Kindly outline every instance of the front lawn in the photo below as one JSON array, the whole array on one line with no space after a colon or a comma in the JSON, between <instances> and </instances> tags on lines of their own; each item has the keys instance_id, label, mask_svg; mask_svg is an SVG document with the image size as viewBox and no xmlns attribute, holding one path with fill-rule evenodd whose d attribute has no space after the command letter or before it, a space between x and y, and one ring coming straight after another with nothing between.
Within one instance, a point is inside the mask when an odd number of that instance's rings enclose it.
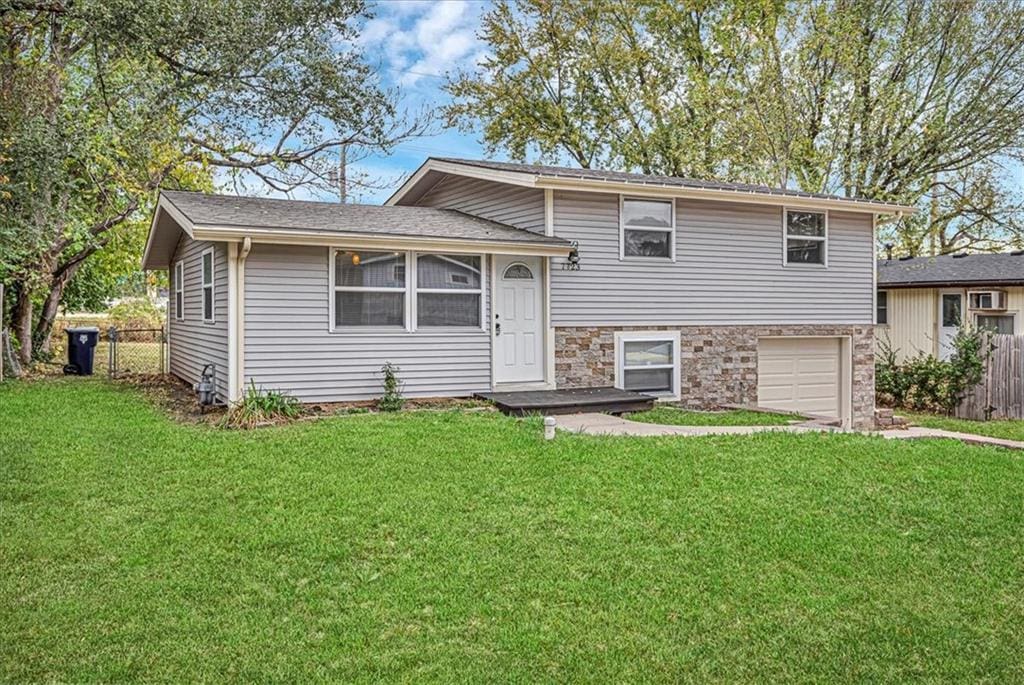
<instances>
[{"instance_id":1,"label":"front lawn","mask_svg":"<svg viewBox=\"0 0 1024 685\"><path fill-rule=\"evenodd\" d=\"M913 425L1012 440L1024 441L1024 421L1012 420L976 421L926 413L906 412L897 410L896 414L904 417Z\"/></svg>"},{"instance_id":2,"label":"front lawn","mask_svg":"<svg viewBox=\"0 0 1024 685\"><path fill-rule=\"evenodd\" d=\"M777 433L699 438L604 438L565 434L545 443L539 419L520 421L490 413L423 412L398 415L363 414L243 433L172 423L132 391L96 380L71 379L0 385L0 681L366 681L442 682L838 681L1022 681L1024 675L1024 460L1016 452L943 441L895 442L869 436Z\"/></svg>"},{"instance_id":3,"label":"front lawn","mask_svg":"<svg viewBox=\"0 0 1024 685\"><path fill-rule=\"evenodd\" d=\"M694 426L741 426L786 425L794 421L800 421L799 417L789 414L783 414L738 410L707 412L686 410L671 406L657 405L652 410L627 414L626 419L640 422L667 425Z\"/></svg>"}]
</instances>

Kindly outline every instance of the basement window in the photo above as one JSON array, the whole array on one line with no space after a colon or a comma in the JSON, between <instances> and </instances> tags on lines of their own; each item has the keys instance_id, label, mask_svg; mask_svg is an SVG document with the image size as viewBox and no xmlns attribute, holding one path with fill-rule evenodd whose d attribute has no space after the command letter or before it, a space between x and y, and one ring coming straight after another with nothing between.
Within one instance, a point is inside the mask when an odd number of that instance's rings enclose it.
<instances>
[{"instance_id":1,"label":"basement window","mask_svg":"<svg viewBox=\"0 0 1024 685\"><path fill-rule=\"evenodd\" d=\"M630 332L622 331L615 334L616 352L616 388L650 394L668 398L679 399L679 332Z\"/></svg>"}]
</instances>

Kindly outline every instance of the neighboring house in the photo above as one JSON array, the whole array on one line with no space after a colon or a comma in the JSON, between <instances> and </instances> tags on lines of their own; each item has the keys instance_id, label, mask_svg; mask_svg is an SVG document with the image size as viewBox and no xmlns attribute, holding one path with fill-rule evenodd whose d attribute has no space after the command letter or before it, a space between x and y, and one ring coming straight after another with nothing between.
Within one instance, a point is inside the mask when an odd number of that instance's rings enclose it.
<instances>
[{"instance_id":1,"label":"neighboring house","mask_svg":"<svg viewBox=\"0 0 1024 685\"><path fill-rule=\"evenodd\" d=\"M901 360L923 353L947 359L952 354L951 342L965 316L969 324L1003 334L1024 335L1024 251L993 254L964 254L883 260L878 263L877 328L876 334L879 344L889 344Z\"/></svg>"},{"instance_id":2,"label":"neighboring house","mask_svg":"<svg viewBox=\"0 0 1024 685\"><path fill-rule=\"evenodd\" d=\"M833 416L860 427L872 426L874 405L874 220L876 215L913 212L913 207L758 187L579 169L431 158L381 207L163 192L155 213L143 263L145 268L171 270L170 359L172 373L194 383L205 363L215 363L221 399L237 400L250 380L310 402L362 400L381 396L381 364L393 361L408 396L465 396L485 391L612 386L651 393L701 409L739 402Z\"/></svg>"}]
</instances>

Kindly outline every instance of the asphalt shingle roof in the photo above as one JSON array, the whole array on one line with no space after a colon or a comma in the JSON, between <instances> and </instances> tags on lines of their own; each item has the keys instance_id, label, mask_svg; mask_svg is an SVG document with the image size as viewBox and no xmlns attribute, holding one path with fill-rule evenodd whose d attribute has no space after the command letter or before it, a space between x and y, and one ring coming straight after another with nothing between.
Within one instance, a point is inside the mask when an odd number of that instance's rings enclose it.
<instances>
[{"instance_id":1,"label":"asphalt shingle roof","mask_svg":"<svg viewBox=\"0 0 1024 685\"><path fill-rule=\"evenodd\" d=\"M878 264L878 286L890 286L980 284L1024 284L1024 250L1010 253L982 254L971 254L963 256L948 255L905 259L881 260Z\"/></svg>"},{"instance_id":2,"label":"asphalt shingle roof","mask_svg":"<svg viewBox=\"0 0 1024 685\"><path fill-rule=\"evenodd\" d=\"M614 171L483 160L433 157L439 161L500 171L515 172L551 177L584 180L592 180L709 190L754 193L808 199L851 201L879 205L881 208L890 204L882 201L847 197L830 194L811 193L792 189L783 189L756 185L702 180L662 175L652 175Z\"/></svg>"},{"instance_id":3,"label":"asphalt shingle roof","mask_svg":"<svg viewBox=\"0 0 1024 685\"><path fill-rule=\"evenodd\" d=\"M412 206L384 206L246 197L165 190L160 193L195 225L251 227L283 230L336 232L423 238L456 239L546 245L568 246L570 242L448 209Z\"/></svg>"}]
</instances>

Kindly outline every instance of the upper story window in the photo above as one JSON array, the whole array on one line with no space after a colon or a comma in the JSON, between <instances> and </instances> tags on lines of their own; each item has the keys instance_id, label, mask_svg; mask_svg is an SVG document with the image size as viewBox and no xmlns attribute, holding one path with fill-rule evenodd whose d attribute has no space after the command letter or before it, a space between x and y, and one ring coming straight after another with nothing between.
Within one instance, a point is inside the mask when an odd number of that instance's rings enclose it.
<instances>
[{"instance_id":1,"label":"upper story window","mask_svg":"<svg viewBox=\"0 0 1024 685\"><path fill-rule=\"evenodd\" d=\"M184 320L184 260L176 262L174 273L174 290L175 294L174 303L175 320Z\"/></svg>"},{"instance_id":2,"label":"upper story window","mask_svg":"<svg viewBox=\"0 0 1024 685\"><path fill-rule=\"evenodd\" d=\"M674 201L622 197L620 204L620 258L650 258L671 260L675 258L675 214Z\"/></svg>"},{"instance_id":3,"label":"upper story window","mask_svg":"<svg viewBox=\"0 0 1024 685\"><path fill-rule=\"evenodd\" d=\"M876 297L876 323L882 325L887 324L888 296L888 291L878 291Z\"/></svg>"},{"instance_id":4,"label":"upper story window","mask_svg":"<svg viewBox=\"0 0 1024 685\"><path fill-rule=\"evenodd\" d=\"M211 248L202 253L201 259L202 293L202 305L203 319L204 323L215 323L214 292L214 250Z\"/></svg>"},{"instance_id":5,"label":"upper story window","mask_svg":"<svg viewBox=\"0 0 1024 685\"><path fill-rule=\"evenodd\" d=\"M827 214L823 212L786 209L784 213L784 264L827 265Z\"/></svg>"}]
</instances>

